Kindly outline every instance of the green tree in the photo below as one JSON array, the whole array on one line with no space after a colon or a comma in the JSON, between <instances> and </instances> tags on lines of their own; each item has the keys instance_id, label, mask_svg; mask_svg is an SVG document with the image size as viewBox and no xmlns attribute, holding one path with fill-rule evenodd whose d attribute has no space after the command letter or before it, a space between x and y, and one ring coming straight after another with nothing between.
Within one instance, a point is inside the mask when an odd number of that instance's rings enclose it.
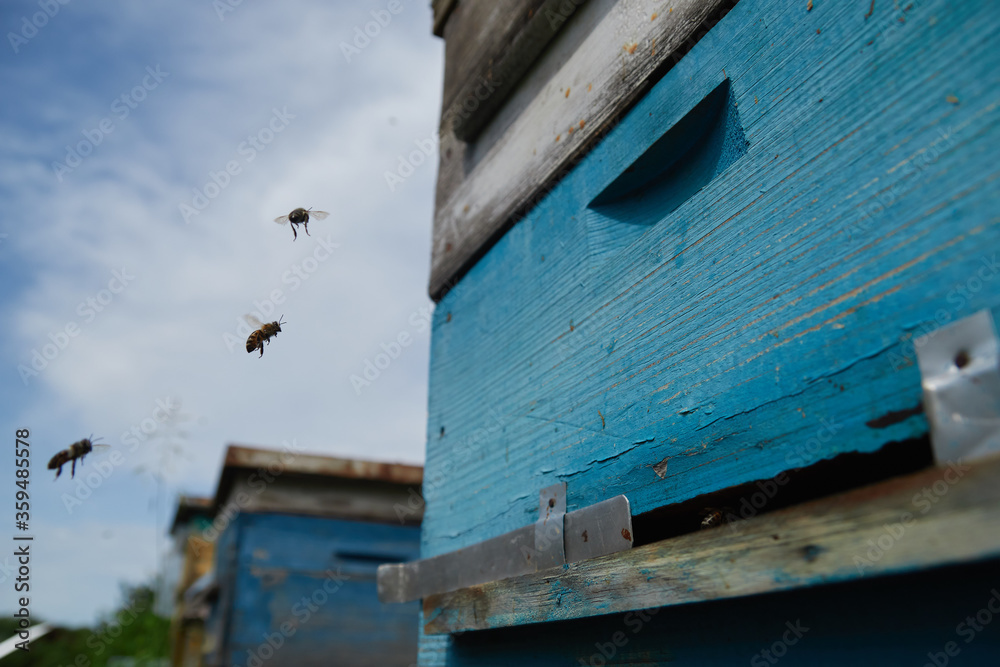
<instances>
[{"instance_id":1,"label":"green tree","mask_svg":"<svg viewBox=\"0 0 1000 667\"><path fill-rule=\"evenodd\" d=\"M105 667L110 657L126 657L134 659L136 665L150 664L169 656L169 620L156 616L153 612L155 595L151 586L123 586L123 601L120 607L91 628L73 629L57 628L31 644L29 652L17 651L1 661L3 667ZM17 632L15 619L1 619L0 624L0 637L6 639Z\"/></svg>"}]
</instances>

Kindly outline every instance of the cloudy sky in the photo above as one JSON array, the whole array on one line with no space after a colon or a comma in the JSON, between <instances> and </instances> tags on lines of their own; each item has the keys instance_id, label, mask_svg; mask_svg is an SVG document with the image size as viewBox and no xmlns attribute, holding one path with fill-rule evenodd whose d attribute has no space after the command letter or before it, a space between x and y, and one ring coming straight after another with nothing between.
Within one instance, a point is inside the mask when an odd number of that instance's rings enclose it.
<instances>
[{"instance_id":1,"label":"cloudy sky","mask_svg":"<svg viewBox=\"0 0 1000 667\"><path fill-rule=\"evenodd\" d=\"M292 442L308 452L413 463L423 461L430 302L426 295L436 153L390 190L385 174L434 136L440 101L443 43L432 35L429 1L402 0L402 12L387 14L388 0L299 0L267 3L235 0L70 1L18 0L0 4L4 42L0 59L0 258L2 330L0 337L0 432L11 442L0 462L3 505L12 515L15 430L31 430L32 613L69 625L88 623L117 603L119 581L141 582L153 574L178 493L212 494L228 442L275 448ZM92 433L113 448L90 455L74 481L66 469L57 481L44 465L55 452ZM246 354L241 316L253 311L288 323L260 357ZM271 220L301 205L332 213L293 242L291 229ZM413 340L367 385L352 380L403 332ZM0 557L0 586L6 610L13 590L9 557ZM375 10L383 21L375 36L348 50ZM12 516L3 518L6 534L15 533Z\"/></svg>"}]
</instances>

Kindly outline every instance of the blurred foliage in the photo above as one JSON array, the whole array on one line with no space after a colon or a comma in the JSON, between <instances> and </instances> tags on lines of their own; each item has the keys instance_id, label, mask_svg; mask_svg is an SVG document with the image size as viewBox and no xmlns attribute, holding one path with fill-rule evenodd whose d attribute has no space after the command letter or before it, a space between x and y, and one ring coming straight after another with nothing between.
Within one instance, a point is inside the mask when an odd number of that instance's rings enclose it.
<instances>
[{"instance_id":1,"label":"blurred foliage","mask_svg":"<svg viewBox=\"0 0 1000 667\"><path fill-rule=\"evenodd\" d=\"M154 664L169 656L169 620L153 614L154 590L148 586L122 586L123 602L119 609L107 616L93 628L69 629L57 628L39 639L31 642L29 652L19 650L0 660L0 667L105 667L111 657L131 657L135 666ZM7 617L0 619L0 638L5 639L17 633L17 620Z\"/></svg>"}]
</instances>

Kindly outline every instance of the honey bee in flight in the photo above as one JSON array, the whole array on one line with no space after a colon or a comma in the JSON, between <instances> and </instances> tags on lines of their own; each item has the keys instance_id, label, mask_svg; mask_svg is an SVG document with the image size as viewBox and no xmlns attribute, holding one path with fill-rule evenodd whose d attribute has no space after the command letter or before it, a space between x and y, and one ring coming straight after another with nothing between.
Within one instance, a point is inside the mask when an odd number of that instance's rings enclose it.
<instances>
[{"instance_id":1,"label":"honey bee in flight","mask_svg":"<svg viewBox=\"0 0 1000 667\"><path fill-rule=\"evenodd\" d=\"M296 208L288 214L275 218L275 223L282 224L290 223L293 231L293 241L297 239L297 233L296 229L299 224L303 225L306 233L308 236L308 223L311 217L317 220L324 220L330 213L323 211L313 211L312 209Z\"/></svg>"},{"instance_id":2,"label":"honey bee in flight","mask_svg":"<svg viewBox=\"0 0 1000 667\"><path fill-rule=\"evenodd\" d=\"M252 326L257 328L250 335L246 342L247 353L251 353L255 350L260 349L260 358L263 354L263 347L265 342L269 343L269 339L277 335L281 330L281 320L265 324L252 315L246 315L245 320Z\"/></svg>"},{"instance_id":3,"label":"honey bee in flight","mask_svg":"<svg viewBox=\"0 0 1000 667\"><path fill-rule=\"evenodd\" d=\"M71 478L75 477L75 468L77 458L83 466L84 457L96 448L105 448L109 445L97 444L90 439L92 438L86 438L74 443L68 448L58 452L48 463L48 469L57 469L56 479L60 476L62 467L64 464L72 462L71 474Z\"/></svg>"}]
</instances>

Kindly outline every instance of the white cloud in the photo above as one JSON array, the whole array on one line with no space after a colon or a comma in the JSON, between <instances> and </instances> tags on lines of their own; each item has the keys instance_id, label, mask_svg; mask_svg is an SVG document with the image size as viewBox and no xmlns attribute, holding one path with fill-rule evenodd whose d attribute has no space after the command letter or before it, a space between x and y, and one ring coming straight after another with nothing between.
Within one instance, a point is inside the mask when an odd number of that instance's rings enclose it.
<instances>
[{"instance_id":1,"label":"white cloud","mask_svg":"<svg viewBox=\"0 0 1000 667\"><path fill-rule=\"evenodd\" d=\"M43 432L33 470L43 484L42 459L92 432L122 448L121 434L150 415L158 398L176 396L199 421L190 425L185 458L170 478L172 491L212 493L226 442L273 446L294 438L307 451L363 458L415 461L423 460L429 335L410 324L410 315L431 305L426 295L436 156L391 194L382 173L435 129L440 100L441 43L430 34L429 7L413 2L349 65L338 47L379 3L334 3L315 1L274 5L243 3L221 23L206 3L68 5L59 22L102 22L98 36L74 35L74 50L81 40L117 64L106 76L92 67L83 79L54 42L56 35L41 35L13 61L26 97L40 89L39 112L0 116L0 194L9 215L0 225L6 237L0 251L12 287L0 300L8 326L0 352L6 368L3 391L22 396L20 412L0 422ZM145 67L159 65L170 74L60 184L50 165L108 113L113 99L141 81ZM233 158L247 135L266 127L273 109L286 107L296 118L188 225L177 207ZM283 291L284 330L266 346L263 358L227 349L223 334L235 331L236 319L277 288ZM57 571L57 554L40 574L74 591L66 619L87 620L115 588L112 568L77 584ZM359 397L348 379L403 330L415 340ZM81 331L25 388L15 370L71 321ZM93 535L51 501L45 538L49 544L92 543ZM332 212L293 243L290 230L270 220L300 204ZM89 322L78 304L97 297L123 266L136 278ZM286 276L328 236L340 246L296 290ZM92 531L120 528L114 504ZM113 499L119 491L114 478L101 491Z\"/></svg>"}]
</instances>

